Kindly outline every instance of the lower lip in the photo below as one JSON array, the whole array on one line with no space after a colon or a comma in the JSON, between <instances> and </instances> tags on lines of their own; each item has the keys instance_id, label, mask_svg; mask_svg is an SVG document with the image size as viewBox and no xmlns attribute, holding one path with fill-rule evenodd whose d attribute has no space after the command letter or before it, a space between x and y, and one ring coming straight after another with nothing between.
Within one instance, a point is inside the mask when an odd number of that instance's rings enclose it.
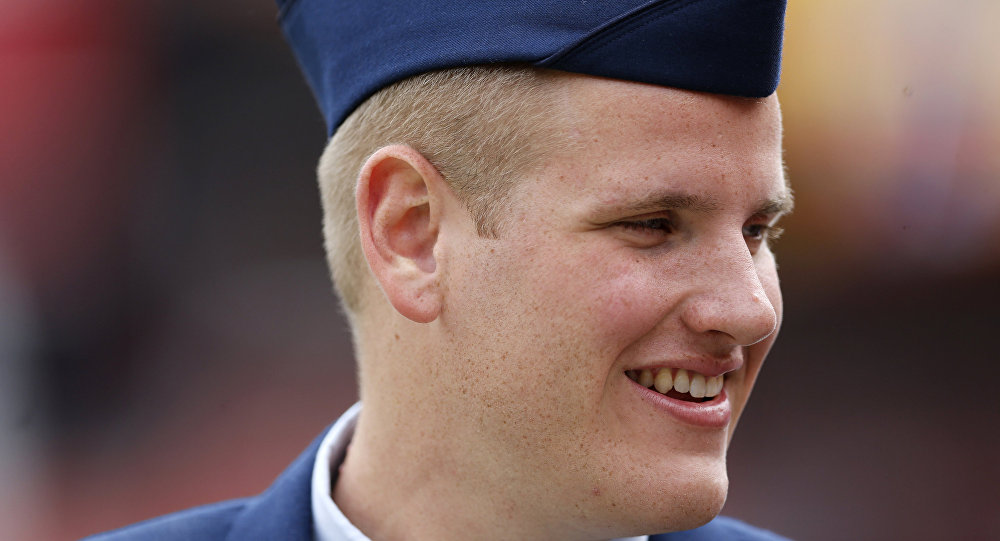
<instances>
[{"instance_id":1,"label":"lower lip","mask_svg":"<svg viewBox=\"0 0 1000 541\"><path fill-rule=\"evenodd\" d=\"M630 379L626 378L629 383L638 391L641 398L655 407L664 411L675 418L687 424L700 427L718 429L727 428L731 419L731 407L725 388L712 400L704 402L690 402L671 398L638 384Z\"/></svg>"}]
</instances>

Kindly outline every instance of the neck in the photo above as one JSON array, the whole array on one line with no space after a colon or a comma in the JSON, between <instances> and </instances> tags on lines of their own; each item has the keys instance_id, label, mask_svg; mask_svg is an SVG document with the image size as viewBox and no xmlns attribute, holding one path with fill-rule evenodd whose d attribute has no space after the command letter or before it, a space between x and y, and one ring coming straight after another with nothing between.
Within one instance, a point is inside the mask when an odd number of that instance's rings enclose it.
<instances>
[{"instance_id":1,"label":"neck","mask_svg":"<svg viewBox=\"0 0 1000 541\"><path fill-rule=\"evenodd\" d=\"M434 539L446 541L452 539L558 539L569 531L555 532L540 526L544 521L532 521L532 510L523 506L531 503L531 498L516 499L505 489L486 477L478 466L455 456L457 446L443 438L433 437L445 433L432 426L408 425L403 418L377 419L386 413L365 403L354 435L333 490L333 498L346 517L371 539L391 541L407 539ZM383 426L395 427L392 431L371 430Z\"/></svg>"}]
</instances>

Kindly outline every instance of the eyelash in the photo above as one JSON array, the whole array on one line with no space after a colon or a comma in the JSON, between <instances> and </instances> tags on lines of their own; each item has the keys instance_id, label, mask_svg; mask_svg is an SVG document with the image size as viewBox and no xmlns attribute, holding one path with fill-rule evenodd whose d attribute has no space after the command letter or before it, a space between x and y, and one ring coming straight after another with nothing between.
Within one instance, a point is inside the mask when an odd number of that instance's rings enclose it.
<instances>
[{"instance_id":1,"label":"eyelash","mask_svg":"<svg viewBox=\"0 0 1000 541\"><path fill-rule=\"evenodd\" d=\"M631 230L643 232L660 232L669 233L674 231L674 224L667 218L650 218L642 220L620 222L618 225L627 230Z\"/></svg>"},{"instance_id":2,"label":"eyelash","mask_svg":"<svg viewBox=\"0 0 1000 541\"><path fill-rule=\"evenodd\" d=\"M643 232L655 232L670 233L674 231L674 224L667 218L650 218L650 219L620 222L617 225L627 230ZM765 240L770 244L778 240L785 230L781 227L764 224L750 224L743 228L744 235L755 240ZM748 234L748 229L760 229L756 234Z\"/></svg>"}]
</instances>

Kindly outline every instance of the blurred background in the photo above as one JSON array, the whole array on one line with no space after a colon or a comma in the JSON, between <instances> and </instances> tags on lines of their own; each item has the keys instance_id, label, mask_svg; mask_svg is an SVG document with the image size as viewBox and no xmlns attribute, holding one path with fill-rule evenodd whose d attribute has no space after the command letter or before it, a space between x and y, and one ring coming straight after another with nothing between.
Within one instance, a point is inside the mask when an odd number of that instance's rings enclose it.
<instances>
[{"instance_id":1,"label":"blurred background","mask_svg":"<svg viewBox=\"0 0 1000 541\"><path fill-rule=\"evenodd\" d=\"M67 540L196 504L258 493L328 424L356 399L349 336L326 277L313 168L326 139L321 118L276 25L272 0L165 1L0 0L0 380L0 539ZM1000 299L1000 3L989 0L898 0L821 2L790 0L781 98L785 110L787 161L799 204L778 247L786 300L786 322L731 450L731 494L725 512L802 540L1000 540L1000 401L992 387L1000 378L996 339Z\"/></svg>"}]
</instances>

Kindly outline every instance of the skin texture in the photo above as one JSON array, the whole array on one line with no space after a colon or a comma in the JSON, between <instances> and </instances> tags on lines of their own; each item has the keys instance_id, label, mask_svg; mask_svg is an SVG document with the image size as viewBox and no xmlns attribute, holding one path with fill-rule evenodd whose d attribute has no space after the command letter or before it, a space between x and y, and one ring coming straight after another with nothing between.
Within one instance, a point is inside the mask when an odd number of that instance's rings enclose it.
<instances>
[{"instance_id":1,"label":"skin texture","mask_svg":"<svg viewBox=\"0 0 1000 541\"><path fill-rule=\"evenodd\" d=\"M782 175L780 110L775 96L755 101L582 76L566 75L560 100L573 121L562 129L571 140L570 150L553 155L516 186L498 239L480 238L467 212L431 164L409 146L384 147L368 160L358 182L358 208L363 250L386 301L361 315L358 340L364 410L333 493L335 501L361 530L376 539L598 539L688 529L707 522L722 509L728 486L725 462L727 445L780 323L782 304L775 263L765 237L789 197ZM693 364L713 374L724 372L732 419L723 427L697 426L656 405L625 374L625 370L646 367L683 367Z\"/></svg>"}]
</instances>

